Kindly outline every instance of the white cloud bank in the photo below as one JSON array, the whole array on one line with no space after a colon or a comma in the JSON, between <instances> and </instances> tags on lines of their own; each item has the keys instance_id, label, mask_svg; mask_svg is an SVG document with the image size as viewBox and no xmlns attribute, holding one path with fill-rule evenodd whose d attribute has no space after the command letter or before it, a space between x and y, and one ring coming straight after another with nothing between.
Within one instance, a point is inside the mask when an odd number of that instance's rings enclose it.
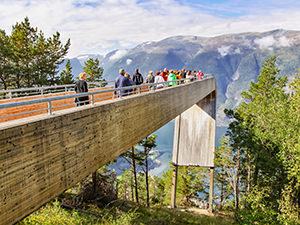
<instances>
[{"instance_id":1,"label":"white cloud bank","mask_svg":"<svg viewBox=\"0 0 300 225\"><path fill-rule=\"evenodd\" d=\"M112 60L116 60L121 58L125 55L127 55L125 54L129 51L125 50L117 50L112 56L111 55L109 59Z\"/></svg>"},{"instance_id":2,"label":"white cloud bank","mask_svg":"<svg viewBox=\"0 0 300 225\"><path fill-rule=\"evenodd\" d=\"M98 53L102 54L114 49L124 49L132 47L139 43L147 41L156 41L170 36L183 35L213 36L228 33L235 33L253 31L263 31L281 28L286 29L300 30L300 8L299 4L290 0L286 7L274 7L272 8L268 7L264 9L261 4L272 5L273 3L268 1L258 4L259 10L257 10L253 7L239 5L237 9L234 9L234 1L227 1L232 5L225 7L219 4L220 8L229 9L230 7L231 13L235 10L244 12L244 15L222 17L218 16L218 10L214 13L199 9L190 4L186 4L182 5L175 0L162 0L158 1L154 0L143 1L131 0L63 0L0 0L0 13L1 17L0 28L5 30L9 33L11 26L18 22L23 21L24 17L28 16L32 25L42 30L47 37L58 31L61 33L62 40L65 41L69 38L71 39L71 46L68 56L73 57L81 54ZM288 44L286 40L282 39L280 44ZM262 45L266 45L263 40L258 42ZM250 4L246 0L244 4Z\"/></svg>"},{"instance_id":3,"label":"white cloud bank","mask_svg":"<svg viewBox=\"0 0 300 225\"><path fill-rule=\"evenodd\" d=\"M272 46L283 47L287 47L291 45L291 41L284 36L280 37L277 39L276 39L271 35L269 36L254 40L254 42L258 45L260 49L270 49L274 47Z\"/></svg>"}]
</instances>

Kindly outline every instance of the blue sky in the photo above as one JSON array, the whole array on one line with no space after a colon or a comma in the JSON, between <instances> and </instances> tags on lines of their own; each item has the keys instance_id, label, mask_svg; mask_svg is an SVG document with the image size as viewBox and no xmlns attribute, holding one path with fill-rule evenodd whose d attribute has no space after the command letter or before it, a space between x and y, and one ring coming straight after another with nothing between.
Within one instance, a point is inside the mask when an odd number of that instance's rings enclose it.
<instances>
[{"instance_id":1,"label":"blue sky","mask_svg":"<svg viewBox=\"0 0 300 225\"><path fill-rule=\"evenodd\" d=\"M210 0L0 0L0 28L5 30L9 33L12 25L23 20L25 16L29 17L32 25L42 30L46 36L51 36L54 32L59 31L63 40L71 39L71 46L68 57L75 57L81 54L104 54L114 49L123 49L130 48L140 43L148 41L158 41L167 37L179 35L215 36L224 34L254 31L261 32L276 29L283 29L300 30L300 0L294 0Z\"/></svg>"}]
</instances>

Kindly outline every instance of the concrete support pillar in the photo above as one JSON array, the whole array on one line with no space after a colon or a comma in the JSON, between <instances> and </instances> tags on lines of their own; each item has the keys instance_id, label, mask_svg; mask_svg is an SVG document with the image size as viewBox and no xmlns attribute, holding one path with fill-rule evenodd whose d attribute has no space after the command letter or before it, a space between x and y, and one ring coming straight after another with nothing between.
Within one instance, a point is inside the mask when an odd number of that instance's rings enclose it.
<instances>
[{"instance_id":1,"label":"concrete support pillar","mask_svg":"<svg viewBox=\"0 0 300 225\"><path fill-rule=\"evenodd\" d=\"M209 194L209 210L208 208L209 213L212 213L213 211L213 203L214 187L214 168L212 167L210 167L209 172L210 176L209 180L210 178Z\"/></svg>"},{"instance_id":2,"label":"concrete support pillar","mask_svg":"<svg viewBox=\"0 0 300 225\"><path fill-rule=\"evenodd\" d=\"M172 180L171 195L171 208L176 208L176 195L177 181L178 169L178 165L174 165L173 172Z\"/></svg>"}]
</instances>

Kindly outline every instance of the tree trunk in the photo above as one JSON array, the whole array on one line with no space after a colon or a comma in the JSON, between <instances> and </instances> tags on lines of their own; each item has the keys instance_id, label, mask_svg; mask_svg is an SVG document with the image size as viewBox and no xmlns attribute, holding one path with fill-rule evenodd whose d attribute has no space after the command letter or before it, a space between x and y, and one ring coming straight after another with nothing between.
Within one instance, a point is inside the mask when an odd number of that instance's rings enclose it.
<instances>
[{"instance_id":1,"label":"tree trunk","mask_svg":"<svg viewBox=\"0 0 300 225\"><path fill-rule=\"evenodd\" d=\"M0 77L2 78L0 78L2 82L4 90L7 90L7 83L4 78L3 80L2 77L3 76L1 73ZM3 93L5 94L7 93ZM4 95L4 96L5 96L6 95Z\"/></svg>"},{"instance_id":2,"label":"tree trunk","mask_svg":"<svg viewBox=\"0 0 300 225\"><path fill-rule=\"evenodd\" d=\"M251 157L249 153L248 155L248 171L247 186L247 192L250 193L251 189Z\"/></svg>"},{"instance_id":3,"label":"tree trunk","mask_svg":"<svg viewBox=\"0 0 300 225\"><path fill-rule=\"evenodd\" d=\"M224 170L222 167L221 172L221 180L220 195L220 210L222 210L223 206L223 202L224 198L223 200L224 190L224 185L223 181L222 176L224 172Z\"/></svg>"},{"instance_id":4,"label":"tree trunk","mask_svg":"<svg viewBox=\"0 0 300 225\"><path fill-rule=\"evenodd\" d=\"M116 195L118 199L119 197L119 183L117 178L116 180Z\"/></svg>"},{"instance_id":5,"label":"tree trunk","mask_svg":"<svg viewBox=\"0 0 300 225\"><path fill-rule=\"evenodd\" d=\"M135 158L134 151L134 147L132 147L131 150L131 167L134 178L134 182L135 194L136 202L139 203L138 190L137 176L136 169Z\"/></svg>"},{"instance_id":6,"label":"tree trunk","mask_svg":"<svg viewBox=\"0 0 300 225\"><path fill-rule=\"evenodd\" d=\"M124 184L124 199L127 200L127 185L125 181Z\"/></svg>"},{"instance_id":7,"label":"tree trunk","mask_svg":"<svg viewBox=\"0 0 300 225\"><path fill-rule=\"evenodd\" d=\"M235 191L235 209L238 210L239 208L239 177L240 161L240 148L238 148L237 151L237 159L236 172L236 176Z\"/></svg>"},{"instance_id":8,"label":"tree trunk","mask_svg":"<svg viewBox=\"0 0 300 225\"><path fill-rule=\"evenodd\" d=\"M134 189L133 178L132 175L130 179L131 193L131 201L134 201Z\"/></svg>"},{"instance_id":9,"label":"tree trunk","mask_svg":"<svg viewBox=\"0 0 300 225\"><path fill-rule=\"evenodd\" d=\"M145 173L146 187L147 199L146 204L147 202L147 207L151 206L150 205L149 200L149 190L148 175L148 162L147 158L148 154L147 149L144 150L145 156Z\"/></svg>"}]
</instances>

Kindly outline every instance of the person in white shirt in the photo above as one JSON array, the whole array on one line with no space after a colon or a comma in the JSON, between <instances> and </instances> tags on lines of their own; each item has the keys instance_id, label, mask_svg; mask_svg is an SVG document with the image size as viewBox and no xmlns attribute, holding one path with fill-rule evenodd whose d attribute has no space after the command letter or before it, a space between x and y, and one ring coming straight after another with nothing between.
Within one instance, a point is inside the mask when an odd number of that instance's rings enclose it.
<instances>
[{"instance_id":1,"label":"person in white shirt","mask_svg":"<svg viewBox=\"0 0 300 225\"><path fill-rule=\"evenodd\" d=\"M156 75L154 79L154 83L157 83L164 82L164 78L162 77L158 71L157 70ZM155 86L157 87L155 88L159 89L164 87L166 85L162 84L159 84Z\"/></svg>"}]
</instances>

